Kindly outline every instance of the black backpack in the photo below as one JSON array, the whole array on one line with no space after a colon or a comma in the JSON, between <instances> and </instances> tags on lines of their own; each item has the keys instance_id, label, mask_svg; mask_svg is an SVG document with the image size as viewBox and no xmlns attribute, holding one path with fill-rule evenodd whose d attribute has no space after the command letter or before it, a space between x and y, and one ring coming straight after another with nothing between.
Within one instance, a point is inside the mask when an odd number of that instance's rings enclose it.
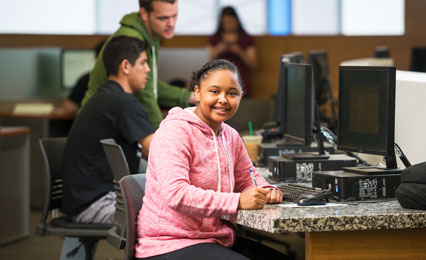
<instances>
[{"instance_id":1,"label":"black backpack","mask_svg":"<svg viewBox=\"0 0 426 260\"><path fill-rule=\"evenodd\" d=\"M409 167L402 171L401 176L401 183L395 191L395 195L398 200L401 206L405 208L426 210L426 161Z\"/></svg>"}]
</instances>

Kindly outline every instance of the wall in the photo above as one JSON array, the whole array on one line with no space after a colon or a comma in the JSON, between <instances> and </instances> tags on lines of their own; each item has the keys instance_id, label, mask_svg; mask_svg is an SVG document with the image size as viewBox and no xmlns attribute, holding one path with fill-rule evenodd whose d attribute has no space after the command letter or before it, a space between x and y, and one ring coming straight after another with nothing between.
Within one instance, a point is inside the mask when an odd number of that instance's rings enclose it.
<instances>
[{"instance_id":1,"label":"wall","mask_svg":"<svg viewBox=\"0 0 426 260\"><path fill-rule=\"evenodd\" d=\"M297 51L301 51L306 55L309 50L324 49L328 51L330 68L330 75L335 94L337 94L338 66L341 61L358 58L371 57L375 46L385 45L389 47L397 69L405 70L409 68L411 46L426 46L426 34L424 30L426 26L426 17L423 12L426 8L426 0L406 0L406 34L402 36L376 36L356 37L334 36L288 36L284 37L262 36L255 37L255 42L258 50L259 62L258 67L252 76L254 88L253 94L256 99L267 99L277 92L278 80L278 72L279 58L281 54ZM71 48L92 48L97 42L107 37L102 35L86 36L48 35L0 35L0 47L21 47L44 46L59 46ZM207 36L177 36L171 40L163 42L162 47L204 47L207 40Z\"/></svg>"}]
</instances>

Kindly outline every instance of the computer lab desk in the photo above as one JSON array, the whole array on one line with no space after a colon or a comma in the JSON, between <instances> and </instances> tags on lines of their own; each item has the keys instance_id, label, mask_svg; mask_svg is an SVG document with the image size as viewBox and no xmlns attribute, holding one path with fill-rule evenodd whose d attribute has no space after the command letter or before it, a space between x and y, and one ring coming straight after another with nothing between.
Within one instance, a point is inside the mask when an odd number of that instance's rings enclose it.
<instances>
[{"instance_id":1,"label":"computer lab desk","mask_svg":"<svg viewBox=\"0 0 426 260\"><path fill-rule=\"evenodd\" d=\"M30 204L31 208L41 209L44 204L46 187L45 186L45 177L43 160L39 145L39 139L49 137L62 136L67 135L59 133L66 131L61 129L63 124L70 125L75 116L64 112L56 110L48 114L23 114L17 115L12 113L12 111L6 111L0 112L0 120L2 126L26 126L31 129L30 142L30 191L31 191L30 198Z\"/></svg>"},{"instance_id":2,"label":"computer lab desk","mask_svg":"<svg viewBox=\"0 0 426 260\"><path fill-rule=\"evenodd\" d=\"M282 205L267 205L261 210L239 210L238 215L226 218L243 229L247 227L280 235L301 232L305 232L305 259L313 260L328 259L342 259L346 260L353 259L426 259L426 211L405 209L400 206L396 199L367 202L355 202L337 206L286 207Z\"/></svg>"},{"instance_id":3,"label":"computer lab desk","mask_svg":"<svg viewBox=\"0 0 426 260\"><path fill-rule=\"evenodd\" d=\"M0 127L0 218L0 247L9 242L29 236L30 220L30 179L29 168L30 146L29 138L30 136L30 127Z\"/></svg>"}]
</instances>

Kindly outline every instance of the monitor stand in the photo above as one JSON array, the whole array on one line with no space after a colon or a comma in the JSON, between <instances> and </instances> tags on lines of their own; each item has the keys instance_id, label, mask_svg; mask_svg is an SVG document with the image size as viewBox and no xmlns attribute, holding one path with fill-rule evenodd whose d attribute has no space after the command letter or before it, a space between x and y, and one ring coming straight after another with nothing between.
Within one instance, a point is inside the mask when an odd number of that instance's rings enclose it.
<instances>
[{"instance_id":1,"label":"monitor stand","mask_svg":"<svg viewBox=\"0 0 426 260\"><path fill-rule=\"evenodd\" d=\"M366 175L371 175L390 174L400 174L402 170L398 169L391 169L375 166L359 166L357 167L345 167L341 168L346 172L349 172L361 174Z\"/></svg>"}]
</instances>

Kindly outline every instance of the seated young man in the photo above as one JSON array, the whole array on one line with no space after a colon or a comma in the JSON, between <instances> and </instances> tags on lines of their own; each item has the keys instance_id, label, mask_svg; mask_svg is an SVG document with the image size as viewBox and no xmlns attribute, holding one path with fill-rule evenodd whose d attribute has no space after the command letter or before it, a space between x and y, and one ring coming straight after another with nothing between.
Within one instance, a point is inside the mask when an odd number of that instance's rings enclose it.
<instances>
[{"instance_id":1,"label":"seated young man","mask_svg":"<svg viewBox=\"0 0 426 260\"><path fill-rule=\"evenodd\" d=\"M137 173L140 160L140 154L147 159L149 146L154 130L142 105L132 93L144 89L150 69L147 62L146 43L136 38L125 36L119 36L110 40L105 48L103 58L108 80L80 111L72 126L64 152L64 191L61 211L71 217L72 221L80 223L110 223L115 210L114 205L115 194L113 184L113 175L100 142L101 139L112 138L122 147L131 173Z\"/></svg>"}]
</instances>

